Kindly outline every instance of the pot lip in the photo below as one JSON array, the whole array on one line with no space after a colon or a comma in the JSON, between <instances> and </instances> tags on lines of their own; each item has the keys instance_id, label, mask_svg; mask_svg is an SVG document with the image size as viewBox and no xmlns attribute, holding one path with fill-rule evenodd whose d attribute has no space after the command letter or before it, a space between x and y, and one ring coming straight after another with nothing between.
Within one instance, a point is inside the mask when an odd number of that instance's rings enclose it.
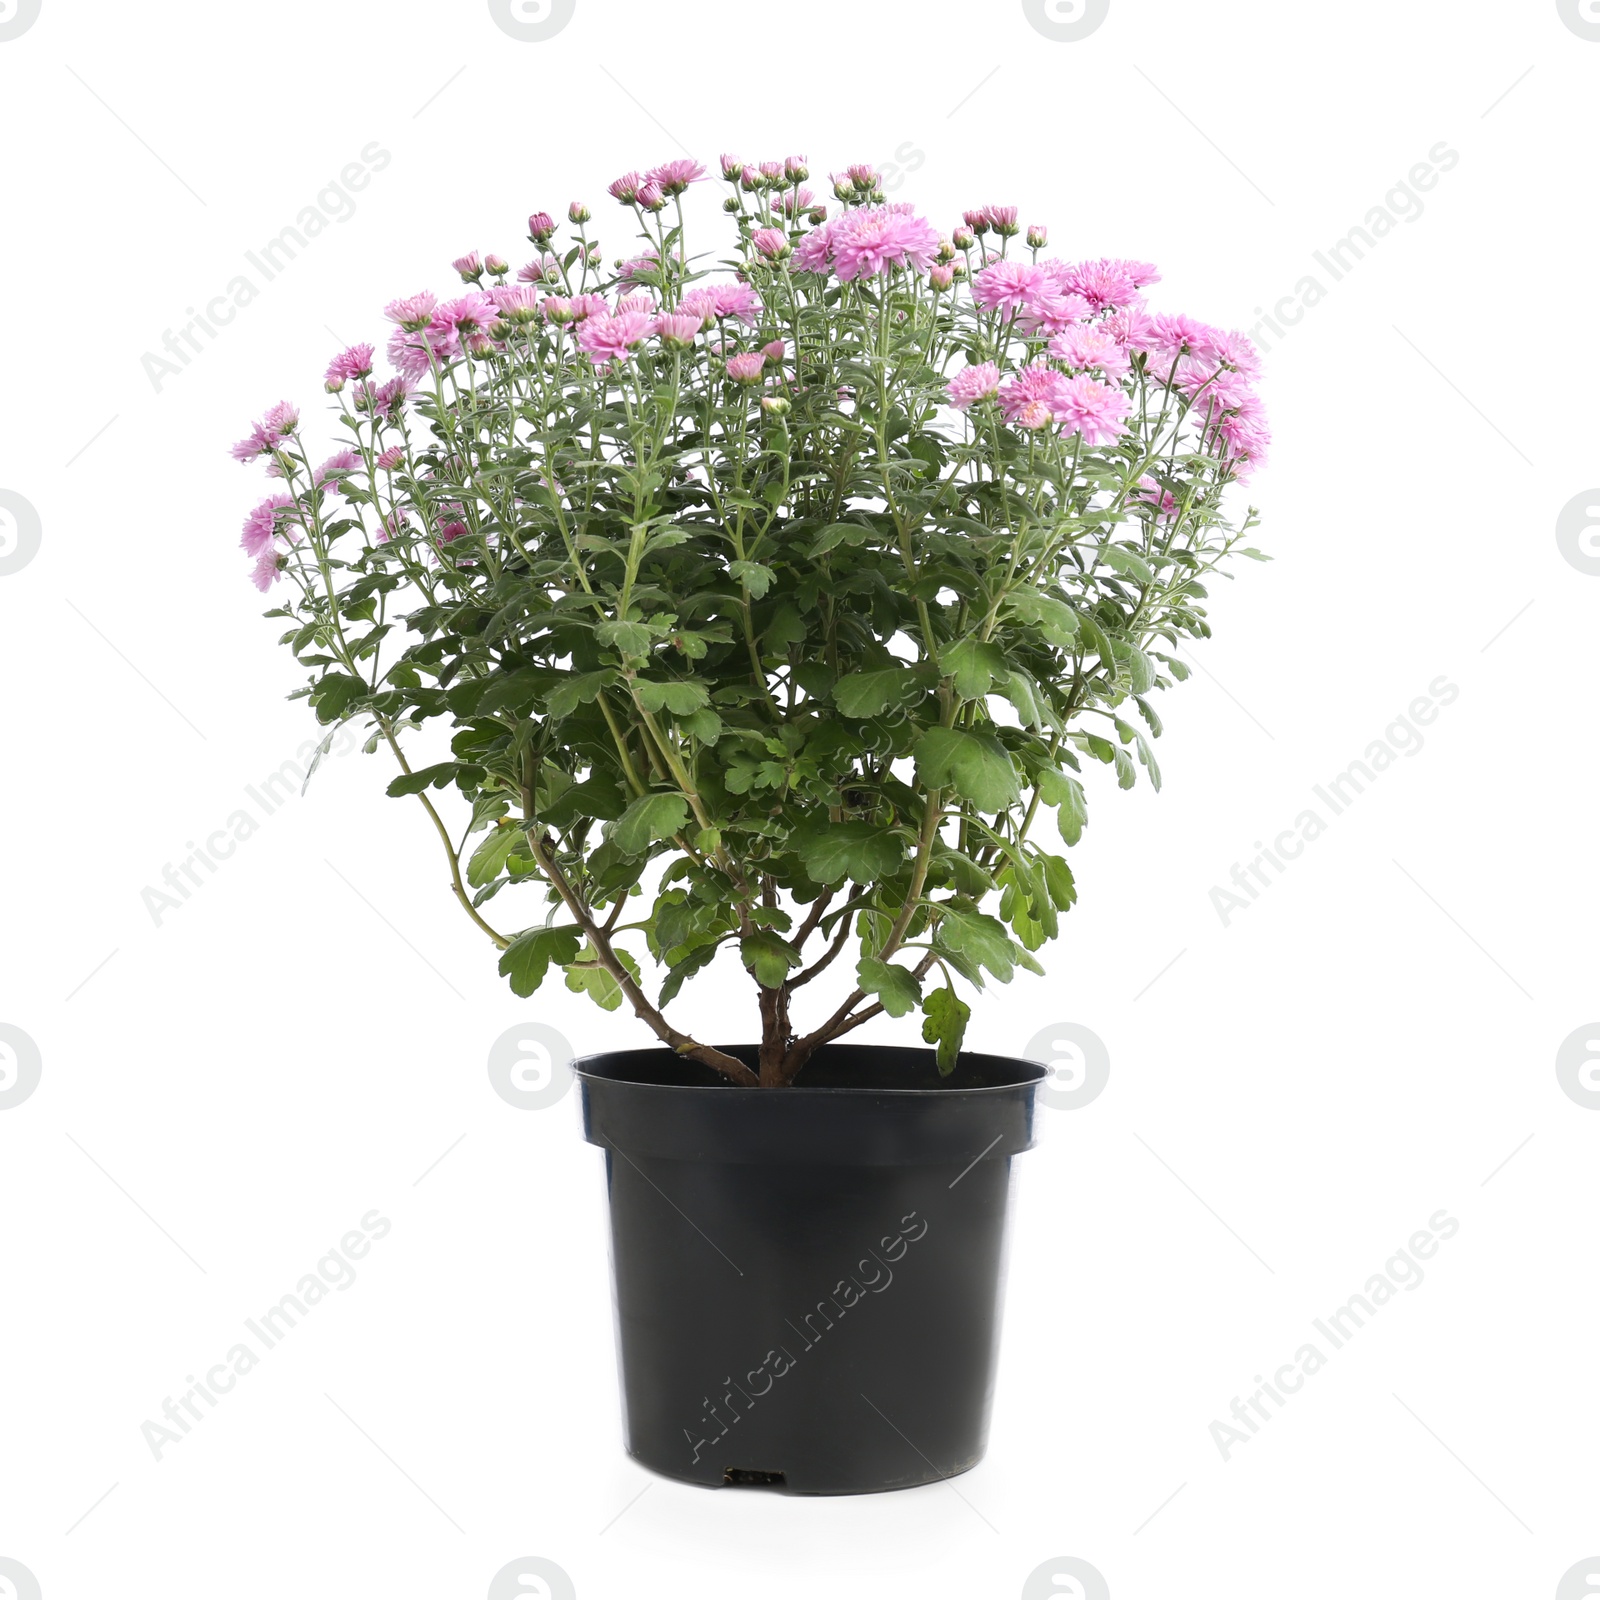
<instances>
[{"instance_id":1,"label":"pot lip","mask_svg":"<svg viewBox=\"0 0 1600 1600\"><path fill-rule=\"evenodd\" d=\"M792 1103L795 1097L845 1096L882 1098L983 1097L1003 1095L1032 1088L1052 1075L1050 1066L1025 1057L996 1055L992 1052L974 1051L962 1053L1004 1060L1020 1070L1014 1082L981 1085L916 1087L789 1084L784 1090L780 1103ZM643 1081L589 1070L587 1064L620 1055L645 1053L653 1049L648 1045L596 1052L574 1057L570 1064L573 1074L587 1084L618 1084L634 1091L655 1091L673 1094L722 1094L736 1086L729 1084L678 1084ZM932 1055L932 1051L911 1046L854 1044L851 1048L880 1051L887 1055ZM676 1055L667 1045L655 1047L662 1055ZM715 1048L726 1050L755 1047L719 1044Z\"/></svg>"}]
</instances>

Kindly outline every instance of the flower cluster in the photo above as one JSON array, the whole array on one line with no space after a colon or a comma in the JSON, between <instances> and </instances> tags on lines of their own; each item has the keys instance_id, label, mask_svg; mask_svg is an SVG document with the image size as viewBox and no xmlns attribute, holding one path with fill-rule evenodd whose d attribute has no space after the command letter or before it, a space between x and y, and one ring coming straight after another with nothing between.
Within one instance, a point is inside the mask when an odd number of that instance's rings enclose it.
<instances>
[{"instance_id":1,"label":"flower cluster","mask_svg":"<svg viewBox=\"0 0 1600 1600\"><path fill-rule=\"evenodd\" d=\"M1078 809L1077 756L1115 765L1124 787L1153 757L1122 711L1165 683L1162 648L1204 632L1198 583L1243 536L1224 500L1263 461L1269 441L1249 339L1151 304L1156 268L1140 260L1047 257L1051 230L1007 203L974 206L943 232L860 163L829 174L833 205L816 199L804 155L752 162L724 153L714 174L687 158L623 174L607 187L634 236L608 257L585 201L528 215L529 260L472 248L453 259L453 287L390 299L387 338L335 353L323 375L341 435L321 461L291 403L270 407L232 453L265 466L273 490L247 514L241 542L260 590L279 585L321 720L364 716L392 749L436 717L455 718L448 758L424 770L461 789L485 844L452 881L471 916L497 887L537 878L570 910L628 892L630 864L672 847L685 864L650 950L681 978L732 939L765 989L782 989L800 958L782 932L835 865L874 890L840 901L862 920L862 990L898 1007L927 971L1011 970L976 906L991 888L1025 949L1052 933L1071 884L1025 837L1038 805ZM584 955L561 938L512 973L542 972L558 949L572 984L646 1009L603 924L578 916ZM688 222L719 175L731 249L690 249ZM589 826L603 826L609 865L591 872ZM888 963L910 941L927 956L914 971ZM406 767L399 793L436 782Z\"/></svg>"}]
</instances>

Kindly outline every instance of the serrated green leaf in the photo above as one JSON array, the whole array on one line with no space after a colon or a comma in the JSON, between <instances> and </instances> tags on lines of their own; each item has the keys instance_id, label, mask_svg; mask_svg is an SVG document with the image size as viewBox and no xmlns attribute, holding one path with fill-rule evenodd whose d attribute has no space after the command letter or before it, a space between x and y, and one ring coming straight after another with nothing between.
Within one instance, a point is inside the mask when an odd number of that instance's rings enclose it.
<instances>
[{"instance_id":1,"label":"serrated green leaf","mask_svg":"<svg viewBox=\"0 0 1600 1600\"><path fill-rule=\"evenodd\" d=\"M736 560L729 565L729 572L754 598L760 599L767 593L777 576L772 568L759 562L748 560Z\"/></svg>"},{"instance_id":2,"label":"serrated green leaf","mask_svg":"<svg viewBox=\"0 0 1600 1600\"><path fill-rule=\"evenodd\" d=\"M579 930L569 927L548 928L540 927L522 933L502 952L498 967L500 974L508 978L513 992L524 999L540 988L551 964L564 965L576 958L583 942Z\"/></svg>"},{"instance_id":3,"label":"serrated green leaf","mask_svg":"<svg viewBox=\"0 0 1600 1600\"><path fill-rule=\"evenodd\" d=\"M988 811L1001 811L1019 798L1018 775L1007 750L994 735L960 729L937 727L925 730L914 749L917 776L930 788L952 787L963 798Z\"/></svg>"},{"instance_id":4,"label":"serrated green leaf","mask_svg":"<svg viewBox=\"0 0 1600 1600\"><path fill-rule=\"evenodd\" d=\"M834 703L844 716L863 719L878 716L892 708L901 708L921 693L918 675L913 668L890 668L851 672L840 678L833 688Z\"/></svg>"},{"instance_id":5,"label":"serrated green leaf","mask_svg":"<svg viewBox=\"0 0 1600 1600\"><path fill-rule=\"evenodd\" d=\"M639 679L633 683L633 692L642 710L653 713L665 709L676 715L688 716L709 704L709 690L704 682L694 679L655 681Z\"/></svg>"},{"instance_id":6,"label":"serrated green leaf","mask_svg":"<svg viewBox=\"0 0 1600 1600\"><path fill-rule=\"evenodd\" d=\"M936 1066L941 1076L947 1076L955 1069L971 1013L970 1009L949 986L931 990L922 1001L923 1016L922 1037L926 1043L936 1044Z\"/></svg>"},{"instance_id":7,"label":"serrated green leaf","mask_svg":"<svg viewBox=\"0 0 1600 1600\"><path fill-rule=\"evenodd\" d=\"M857 966L857 983L864 993L877 996L889 1016L898 1017L905 1015L917 1007L920 997L920 986L915 976L910 970L873 957L860 959Z\"/></svg>"},{"instance_id":8,"label":"serrated green leaf","mask_svg":"<svg viewBox=\"0 0 1600 1600\"><path fill-rule=\"evenodd\" d=\"M793 946L775 933L762 931L740 939L740 953L743 964L753 972L758 983L767 988L776 988L782 985L789 971L801 964L801 956Z\"/></svg>"},{"instance_id":9,"label":"serrated green leaf","mask_svg":"<svg viewBox=\"0 0 1600 1600\"><path fill-rule=\"evenodd\" d=\"M858 820L833 824L793 836L791 844L812 880L824 884L835 884L849 878L859 883L870 883L893 871L905 855L900 838L890 831Z\"/></svg>"},{"instance_id":10,"label":"serrated green leaf","mask_svg":"<svg viewBox=\"0 0 1600 1600\"><path fill-rule=\"evenodd\" d=\"M609 837L625 855L635 856L645 854L652 843L669 838L682 830L688 818L689 810L686 799L680 794L663 791L654 791L635 799L611 828Z\"/></svg>"}]
</instances>

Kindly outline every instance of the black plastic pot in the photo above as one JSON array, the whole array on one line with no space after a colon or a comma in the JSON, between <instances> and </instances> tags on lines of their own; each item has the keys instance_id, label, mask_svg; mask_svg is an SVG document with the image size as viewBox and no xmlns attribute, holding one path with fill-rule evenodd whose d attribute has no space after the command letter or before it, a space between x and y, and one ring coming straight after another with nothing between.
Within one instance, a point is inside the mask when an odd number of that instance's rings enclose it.
<instances>
[{"instance_id":1,"label":"black plastic pot","mask_svg":"<svg viewBox=\"0 0 1600 1600\"><path fill-rule=\"evenodd\" d=\"M586 1139L606 1149L617 1331L628 1452L649 1469L701 1485L766 1484L805 1494L860 1493L926 1484L972 1468L984 1453L995 1366L1011 1156L1033 1146L1034 1093L1047 1068L1014 1058L963 1053L953 1075L940 1079L931 1050L840 1045L823 1047L788 1089L739 1088L662 1047L592 1056L576 1060ZM721 1047L754 1065L754 1048Z\"/></svg>"}]
</instances>

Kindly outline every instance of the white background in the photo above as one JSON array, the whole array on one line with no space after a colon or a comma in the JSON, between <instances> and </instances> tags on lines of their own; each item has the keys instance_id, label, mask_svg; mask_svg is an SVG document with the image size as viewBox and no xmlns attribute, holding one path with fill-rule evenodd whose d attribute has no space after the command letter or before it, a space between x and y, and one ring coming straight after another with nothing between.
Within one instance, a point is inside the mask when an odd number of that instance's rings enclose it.
<instances>
[{"instance_id":1,"label":"white background","mask_svg":"<svg viewBox=\"0 0 1600 1600\"><path fill-rule=\"evenodd\" d=\"M1546 0L1286 6L1279 0L1119 0L1088 39L1047 40L1014 4L584 0L556 38L515 41L477 0L136 6L47 0L35 25L0 44L6 376L0 395L0 485L38 508L40 552L0 581L5 876L0 1019L38 1044L41 1084L0 1119L0 1554L33 1572L45 1597L479 1596L514 1557L556 1561L582 1596L1013 1596L1053 1557L1092 1562L1116 1597L1552 1596L1572 1565L1600 1553L1595 1269L1600 1113L1561 1091L1557 1047L1595 1019L1595 577L1557 548L1560 508L1598 482L1593 118L1600 51ZM351 754L266 819L244 794L313 735L236 543L258 482L225 451L266 404L291 396L316 413L323 363L341 343L379 335L385 299L451 281L448 259L474 246L524 257L524 215L584 195L620 243L606 181L674 154L809 155L817 178L853 159L912 168L896 192L947 229L963 206L1010 201L1051 226L1053 251L1158 261L1157 306L1248 328L1443 140L1460 162L1266 357L1275 458L1251 486L1273 561L1219 586L1196 677L1163 699L1165 791L1118 793L1102 768L1075 866L1082 895L1047 970L978 999L971 1042L1014 1054L1057 1022L1092 1028L1111 1051L1110 1086L1084 1110L1043 1112L1039 1149L1019 1159L1005 1341L989 1459L952 1485L850 1500L700 1491L651 1477L621 1453L598 1152L577 1138L575 1096L526 1112L495 1096L484 1063L501 1032L532 1018L591 1050L645 1040L639 1024L555 987L519 1004L449 897L420 811L381 797L387 770ZM140 1430L374 1207L393 1223L350 1289L330 1297L158 1464ZM1460 1232L1259 1434L1224 1460L1209 1430L1443 1207ZM158 392L140 362L374 140L393 158L335 223ZM1209 896L1443 674L1460 696L1272 886L1225 927ZM241 808L260 828L159 927L140 893ZM717 1037L747 999L738 975L702 985L683 1015ZM912 1019L867 1035L909 1041Z\"/></svg>"}]
</instances>

